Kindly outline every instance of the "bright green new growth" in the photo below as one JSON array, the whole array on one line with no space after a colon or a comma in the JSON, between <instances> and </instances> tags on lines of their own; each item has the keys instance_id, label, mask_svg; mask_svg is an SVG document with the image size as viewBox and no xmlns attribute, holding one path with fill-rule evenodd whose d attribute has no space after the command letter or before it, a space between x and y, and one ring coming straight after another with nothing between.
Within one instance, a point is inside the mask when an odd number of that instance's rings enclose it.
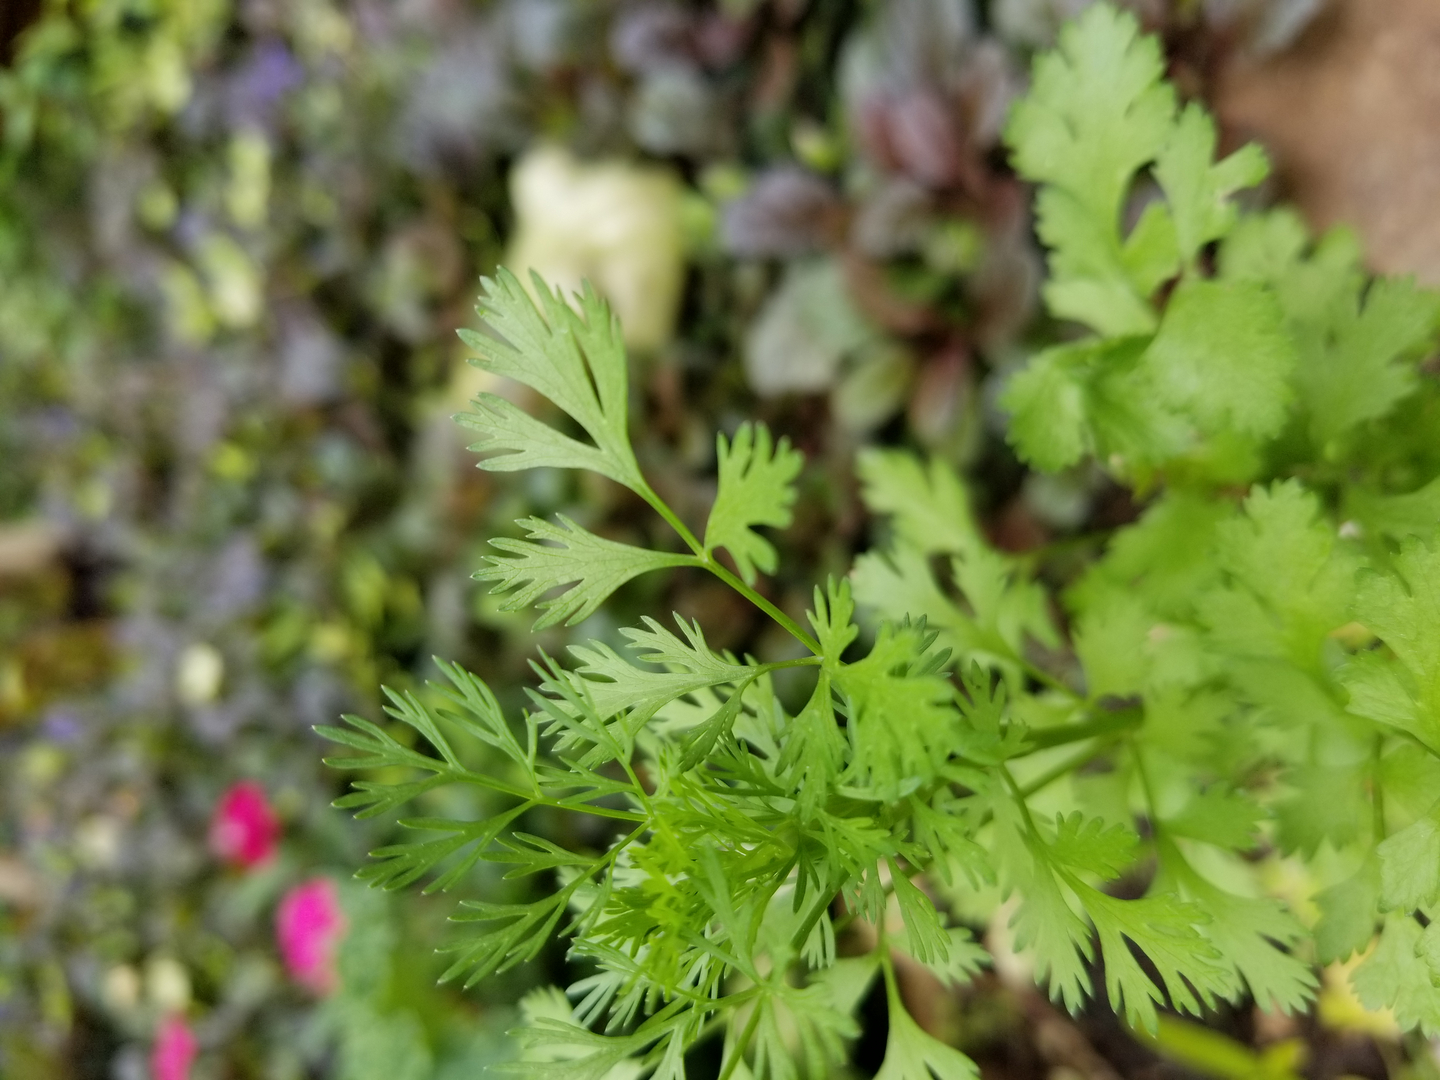
<instances>
[{"instance_id":1,"label":"bright green new growth","mask_svg":"<svg viewBox=\"0 0 1440 1080\"><path fill-rule=\"evenodd\" d=\"M382 814L452 783L483 793L481 819L402 818L429 837L380 849L363 875L377 885L453 889L483 863L536 883L508 900L464 899L451 976L474 981L532 958L558 933L586 974L567 991L529 998L516 1071L537 1077L682 1076L689 1047L718 1039L724 1079L831 1075L859 1030L854 1012L878 974L890 1011L885 1080L975 1077L974 1064L909 1017L894 966L903 954L949 983L968 980L987 956L950 912L993 913L1053 997L1073 1010L1098 989L1135 1028L1157 1032L1162 1008L1198 1014L1222 1000L1304 1010L1317 988L1314 967L1379 942L1353 978L1363 1002L1440 1035L1440 934L1420 923L1440 902L1440 459L1422 421L1440 412L1440 390L1415 364L1434 339L1437 299L1403 282L1367 281L1350 241L1333 236L1312 247L1290 214L1241 214L1230 197L1265 174L1253 148L1214 162L1215 126L1197 105L1178 109L1156 46L1129 17L1100 4L1064 31L1008 128L1017 168L1039 186L1040 234L1051 250L1050 309L1095 333L1036 355L1006 391L1014 447L1036 469L1062 469L1090 458L1151 500L1060 593L1069 625L1056 625L1045 556L997 552L979 531L964 481L949 466L892 450L867 450L857 462L868 507L888 524L888 543L860 558L849 578L815 590L808 630L754 588L779 558L758 527L787 527L802 456L757 424L718 439L718 492L701 539L645 482L628 439L626 362L613 316L588 288L571 307L537 280L538 307L508 272L485 284L480 312L492 335L463 334L486 368L538 390L591 440L572 438L491 394L467 415L486 469L589 468L634 490L675 530L675 550L650 551L533 518L477 573L549 623L582 621L626 581L651 570L690 565L715 574L771 616L805 648L804 658L767 664L711 650L697 624L652 620L623 632L623 652L596 640L538 664L528 711L511 721L480 679L442 664L449 686L393 697L389 714L421 735L426 751L358 717L321 733L362 753L331 762L371 774L338 804ZM1309 927L1265 891L1263 869L1283 852L1311 867L1320 921ZM533 811L590 815L592 845L572 851L524 830ZM815 691L795 716L775 697L770 674L779 667L813 667ZM837 934L867 922L871 952L837 960Z\"/></svg>"}]
</instances>

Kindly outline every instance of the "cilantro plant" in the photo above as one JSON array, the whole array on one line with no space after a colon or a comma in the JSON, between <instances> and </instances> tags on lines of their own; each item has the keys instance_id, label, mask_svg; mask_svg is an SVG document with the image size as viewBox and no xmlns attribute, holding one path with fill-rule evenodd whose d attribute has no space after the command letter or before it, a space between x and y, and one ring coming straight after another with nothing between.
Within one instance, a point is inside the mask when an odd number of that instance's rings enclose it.
<instances>
[{"instance_id":1,"label":"cilantro plant","mask_svg":"<svg viewBox=\"0 0 1440 1080\"><path fill-rule=\"evenodd\" d=\"M1440 724L1440 386L1420 365L1440 319L1437 297L1402 281L1369 279L1346 233L1311 242L1293 213L1244 211L1234 196L1265 177L1266 159L1253 147L1217 161L1214 121L1164 83L1161 50L1127 15L1099 4L1066 29L1011 116L1007 136L1018 171L1038 185L1038 230L1050 253L1047 305L1077 331L1012 375L1003 396L1014 448L1034 469L1103 468L1142 508L1131 525L1018 557L994 549L978 525L964 481L948 466L889 449L860 456L865 501L889 534L844 580L820 586L802 623L755 589L778 555L757 529L788 525L801 455L757 424L718 439L719 493L700 535L646 482L628 440L626 360L615 319L588 289L572 306L537 280L538 307L508 272L487 283L479 311L492 334L463 334L483 368L534 388L574 422L572 436L487 393L462 421L479 431L482 469L587 468L631 489L675 529L676 550L646 550L598 537L571 521L525 520L526 540L500 540L478 576L541 612L539 625L580 622L634 576L684 565L711 572L769 615L804 647L804 658L765 664L710 649L698 624L652 620L626 631L627 655L597 641L539 660L526 714L507 719L482 681L452 665L433 695L393 694L391 712L429 747L356 717L323 734L362 752L333 763L368 773L339 804L380 815L447 784L486 790L496 811L480 820L402 819L433 838L382 848L361 876L380 886L458 887L481 861L546 883L528 903L465 898L451 976L475 981L534 957L558 934L585 975L566 992L531 1000L520 1069L541 1077L683 1076L686 1050L707 1037L723 1040L722 1077L826 1076L845 1061L857 1004L879 978L889 1010L884 1080L975 1077L970 1059L924 1031L906 1011L895 969L903 956L958 984L988 958L963 922L992 915L1051 996L1073 1010L1097 992L1134 1028L1156 1032L1161 1008L1199 1015L1222 1000L1304 1011L1318 991L1317 967L1367 951L1351 975L1359 1000L1433 1036L1440 1032ZM595 817L605 840L575 851L521 829L540 810ZM776 699L773 671L813 667L815 692L794 716ZM1268 887L1297 879L1315 902L1303 911ZM837 950L837 934L859 921L869 951Z\"/></svg>"}]
</instances>

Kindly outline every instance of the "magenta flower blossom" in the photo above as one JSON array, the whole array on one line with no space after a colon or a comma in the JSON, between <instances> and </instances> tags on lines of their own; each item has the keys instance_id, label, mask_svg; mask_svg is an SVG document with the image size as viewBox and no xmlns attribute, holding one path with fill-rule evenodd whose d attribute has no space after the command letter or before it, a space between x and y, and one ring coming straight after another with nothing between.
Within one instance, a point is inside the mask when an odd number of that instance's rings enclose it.
<instances>
[{"instance_id":1,"label":"magenta flower blossom","mask_svg":"<svg viewBox=\"0 0 1440 1080\"><path fill-rule=\"evenodd\" d=\"M160 1025L152 1051L151 1060L151 1080L189 1080L190 1069L198 1050L197 1041L183 1019L176 1014L166 1018Z\"/></svg>"},{"instance_id":2,"label":"magenta flower blossom","mask_svg":"<svg viewBox=\"0 0 1440 1080\"><path fill-rule=\"evenodd\" d=\"M315 878L295 886L286 893L278 907L276 924L279 949L291 977L298 983L317 994L328 994L337 988L336 951L347 927L335 884L327 878Z\"/></svg>"},{"instance_id":3,"label":"magenta flower blossom","mask_svg":"<svg viewBox=\"0 0 1440 1080\"><path fill-rule=\"evenodd\" d=\"M280 822L269 805L263 786L253 781L240 781L231 786L216 805L209 832L209 848L215 856L234 866L247 869L268 861L274 854L280 833Z\"/></svg>"}]
</instances>

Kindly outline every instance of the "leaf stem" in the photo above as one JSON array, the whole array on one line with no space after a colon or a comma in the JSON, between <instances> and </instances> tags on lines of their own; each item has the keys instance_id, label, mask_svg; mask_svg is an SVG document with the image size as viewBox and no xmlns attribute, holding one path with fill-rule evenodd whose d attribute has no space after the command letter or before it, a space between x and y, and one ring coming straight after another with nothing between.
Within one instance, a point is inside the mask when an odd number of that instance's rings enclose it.
<instances>
[{"instance_id":1,"label":"leaf stem","mask_svg":"<svg viewBox=\"0 0 1440 1080\"><path fill-rule=\"evenodd\" d=\"M1139 727L1143 721L1144 715L1143 707L1137 705L1118 710L1108 710L1097 713L1089 719L1073 725L1063 725L1031 731L1026 738L1037 750L1048 749L1096 737L1121 734Z\"/></svg>"},{"instance_id":2,"label":"leaf stem","mask_svg":"<svg viewBox=\"0 0 1440 1080\"><path fill-rule=\"evenodd\" d=\"M723 566L676 514L642 478L636 491L676 532L693 552L692 564L707 570L734 589L769 616L817 656L823 652L817 640L809 634L796 622Z\"/></svg>"},{"instance_id":3,"label":"leaf stem","mask_svg":"<svg viewBox=\"0 0 1440 1080\"><path fill-rule=\"evenodd\" d=\"M1027 797L1036 793L1067 774L1076 770L1114 746L1115 739L1111 738L1092 746L1087 747L1067 758L1046 772L1032 779L1018 789L1023 796Z\"/></svg>"},{"instance_id":4,"label":"leaf stem","mask_svg":"<svg viewBox=\"0 0 1440 1080\"><path fill-rule=\"evenodd\" d=\"M1072 688L1034 663L1019 656L1015 656L1017 663L1028 676L1048 688L1073 699L1080 699L1081 695Z\"/></svg>"},{"instance_id":5,"label":"leaf stem","mask_svg":"<svg viewBox=\"0 0 1440 1080\"><path fill-rule=\"evenodd\" d=\"M705 553L699 557L699 564L730 586L763 611L813 653L819 657L824 654L818 641L781 610L733 574L715 559L712 553Z\"/></svg>"},{"instance_id":6,"label":"leaf stem","mask_svg":"<svg viewBox=\"0 0 1440 1080\"><path fill-rule=\"evenodd\" d=\"M643 478L638 478L638 486L634 490L673 528L696 556L703 559L706 555L704 547L694 534Z\"/></svg>"},{"instance_id":7,"label":"leaf stem","mask_svg":"<svg viewBox=\"0 0 1440 1080\"><path fill-rule=\"evenodd\" d=\"M729 1080L742 1060L749 1043L759 1022L762 1005L757 1001L747 1022L745 1027L733 1045L733 1053L726 1061L722 1070L717 1080Z\"/></svg>"}]
</instances>

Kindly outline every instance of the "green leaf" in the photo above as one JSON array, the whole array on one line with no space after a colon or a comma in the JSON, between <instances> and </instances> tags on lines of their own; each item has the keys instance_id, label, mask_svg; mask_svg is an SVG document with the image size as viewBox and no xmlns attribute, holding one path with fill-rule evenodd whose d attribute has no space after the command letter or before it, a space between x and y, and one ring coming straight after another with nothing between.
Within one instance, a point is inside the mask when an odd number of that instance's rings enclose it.
<instances>
[{"instance_id":1,"label":"green leaf","mask_svg":"<svg viewBox=\"0 0 1440 1080\"><path fill-rule=\"evenodd\" d=\"M797 1080L801 1065L807 1078L835 1075L839 1064L845 1060L845 1040L856 1036L858 1028L853 1019L835 1007L833 995L828 987L816 985L798 989L777 981L764 985L765 992L755 1007L760 1010L760 1017L754 1029L752 1075L757 1080Z\"/></svg>"},{"instance_id":2,"label":"green leaf","mask_svg":"<svg viewBox=\"0 0 1440 1080\"><path fill-rule=\"evenodd\" d=\"M1140 36L1136 19L1107 5L1095 5L1061 31L1058 48L1035 58L1031 91L1013 107L1005 135L1020 174L1045 185L1037 200L1038 231L1050 250L1051 277L1044 294L1055 315L1084 322L1105 334L1148 333L1155 319L1146 297L1138 293L1128 269L1153 260L1136 254L1127 259L1119 232L1119 212L1137 170L1156 158L1169 135L1175 108L1174 91L1162 81L1163 59L1156 39ZM1135 238L1147 252L1156 248L1156 229L1148 227Z\"/></svg>"},{"instance_id":3,"label":"green leaf","mask_svg":"<svg viewBox=\"0 0 1440 1080\"><path fill-rule=\"evenodd\" d=\"M460 425L479 432L480 440L467 446L470 451L482 454L495 453L477 463L477 467L490 472L510 472L542 467L584 469L596 472L624 483L624 475L602 451L563 434L526 413L515 404L488 392L482 392L473 401L474 411L458 415L455 419Z\"/></svg>"},{"instance_id":4,"label":"green leaf","mask_svg":"<svg viewBox=\"0 0 1440 1080\"><path fill-rule=\"evenodd\" d=\"M1376 849L1380 865L1380 910L1411 911L1440 901L1440 802L1424 816L1381 842Z\"/></svg>"},{"instance_id":5,"label":"green leaf","mask_svg":"<svg viewBox=\"0 0 1440 1080\"><path fill-rule=\"evenodd\" d=\"M741 708L744 685L736 688L717 711L702 724L688 732L681 745L681 755L678 767L682 773L694 768L708 758L719 741L729 737Z\"/></svg>"},{"instance_id":6,"label":"green leaf","mask_svg":"<svg viewBox=\"0 0 1440 1080\"><path fill-rule=\"evenodd\" d=\"M490 564L472 575L478 580L495 582L494 592L516 591L501 605L501 610L514 611L535 604L543 613L534 626L536 630L562 622L572 626L591 616L615 590L638 575L658 569L692 564L694 560L688 556L652 551L608 540L585 530L563 515L557 515L558 526L533 517L517 522L527 530L527 539L491 538L490 544L513 557L485 555L483 561ZM559 595L541 600L546 593L562 586L571 586Z\"/></svg>"},{"instance_id":7,"label":"green leaf","mask_svg":"<svg viewBox=\"0 0 1440 1080\"><path fill-rule=\"evenodd\" d=\"M1320 677L1326 670L1322 655L1329 633L1349 620L1358 560L1339 544L1335 527L1322 517L1318 498L1293 479L1267 488L1255 487L1244 503L1244 513L1218 526L1215 561L1230 579L1230 587L1210 591L1201 598L1201 618L1209 627L1216 646L1227 653L1246 656L1284 658L1302 670Z\"/></svg>"},{"instance_id":8,"label":"green leaf","mask_svg":"<svg viewBox=\"0 0 1440 1080\"><path fill-rule=\"evenodd\" d=\"M1193 439L1188 422L1157 396L1151 373L1144 366L1151 338L1131 336L1108 340L1096 339L1052 347L1035 356L1027 367L1009 381L1000 402L1012 415L1007 435L1022 457L1038 468L1053 471L1070 466L1091 453L1122 475L1138 466L1160 463L1184 451Z\"/></svg>"},{"instance_id":9,"label":"green leaf","mask_svg":"<svg viewBox=\"0 0 1440 1080\"><path fill-rule=\"evenodd\" d=\"M1217 999L1227 997L1232 984L1228 964L1199 928L1210 920L1202 907L1170 895L1153 895L1129 901L1115 899L1077 882L1072 883L1094 923L1105 959L1106 983L1110 1003L1117 1012L1123 1012L1128 1023L1152 1033L1156 1030L1156 1004L1165 1005L1166 994L1175 1009L1197 1015ZM1164 994L1133 955L1126 941L1134 943L1150 961L1164 986Z\"/></svg>"},{"instance_id":10,"label":"green leaf","mask_svg":"<svg viewBox=\"0 0 1440 1080\"><path fill-rule=\"evenodd\" d=\"M1415 538L1406 541L1394 563L1394 573L1366 573L1362 578L1355 607L1356 616L1391 649L1395 663L1374 657L1357 657L1340 676L1350 693L1349 711L1410 732L1433 748L1440 748L1440 551Z\"/></svg>"},{"instance_id":11,"label":"green leaf","mask_svg":"<svg viewBox=\"0 0 1440 1080\"><path fill-rule=\"evenodd\" d=\"M916 455L903 451L866 448L857 456L856 469L862 485L862 499L872 514L891 516L896 538L925 555L968 551L981 542L980 534L972 513L969 494L962 479L953 468L936 456L927 465Z\"/></svg>"},{"instance_id":12,"label":"green leaf","mask_svg":"<svg viewBox=\"0 0 1440 1080\"><path fill-rule=\"evenodd\" d=\"M629 1060L643 1049L644 1040L636 1035L620 1036L599 1035L589 1031L576 1022L569 1002L561 991L552 986L531 991L520 1000L520 1010L526 1026L507 1032L522 1048L521 1061L490 1064L486 1070L540 1080L636 1080L644 1071L639 1061Z\"/></svg>"},{"instance_id":13,"label":"green leaf","mask_svg":"<svg viewBox=\"0 0 1440 1080\"><path fill-rule=\"evenodd\" d=\"M1396 1021L1403 1028L1419 1027L1428 1038L1440 1037L1440 990L1432 980L1430 964L1419 954L1422 936L1421 926L1409 915L1391 914L1386 917L1379 941L1374 951L1351 975L1352 985L1363 1006L1370 1010L1393 1009Z\"/></svg>"},{"instance_id":14,"label":"green leaf","mask_svg":"<svg viewBox=\"0 0 1440 1080\"><path fill-rule=\"evenodd\" d=\"M897 901L906 929L907 950L922 964L944 963L949 957L949 939L934 904L902 870L892 858L888 863L894 895Z\"/></svg>"},{"instance_id":15,"label":"green leaf","mask_svg":"<svg viewBox=\"0 0 1440 1080\"><path fill-rule=\"evenodd\" d=\"M1212 433L1227 430L1262 438L1276 435L1284 424L1293 394L1290 379L1296 363L1295 347L1287 331L1279 303L1268 289L1257 283L1185 280L1172 295L1158 331L1145 356L1145 366L1162 401L1193 416L1202 429Z\"/></svg>"},{"instance_id":16,"label":"green leaf","mask_svg":"<svg viewBox=\"0 0 1440 1080\"><path fill-rule=\"evenodd\" d=\"M1248 987L1251 995L1262 1008L1277 1008L1289 1012L1302 1012L1314 996L1318 984L1311 966L1290 951L1305 937L1305 929L1278 901L1269 898L1243 897L1220 888L1192 868L1177 846L1163 835L1157 844L1163 879L1154 886L1160 889L1173 880L1182 895L1198 904L1210 918L1199 929L1233 971L1235 979L1229 991L1215 991L1234 1000L1242 982Z\"/></svg>"},{"instance_id":17,"label":"green leaf","mask_svg":"<svg viewBox=\"0 0 1440 1080\"><path fill-rule=\"evenodd\" d=\"M1008 792L997 795L990 803L994 817L993 843L997 865L1006 894L1018 894L1019 902L1009 924L1017 951L1029 951L1034 959L1037 984L1048 982L1050 997L1061 1002L1071 1013L1079 1010L1085 1001L1091 981L1085 964L1093 958L1090 929L1067 900L1039 842L1027 834L1018 805Z\"/></svg>"},{"instance_id":18,"label":"green leaf","mask_svg":"<svg viewBox=\"0 0 1440 1080\"><path fill-rule=\"evenodd\" d=\"M1006 720L1007 691L1004 682L996 682L988 671L974 662L961 673L965 694L957 697L962 722L955 749L969 761L987 765L996 765L1028 751L1028 731L1024 723Z\"/></svg>"},{"instance_id":19,"label":"green leaf","mask_svg":"<svg viewBox=\"0 0 1440 1080\"><path fill-rule=\"evenodd\" d=\"M1216 146L1215 124L1203 108L1193 102L1184 108L1153 169L1169 203L1181 260L1189 264L1205 244L1224 237L1234 225L1238 214L1229 196L1244 188L1252 187L1264 180L1270 170L1264 154L1257 145L1250 144L1218 163L1212 164Z\"/></svg>"},{"instance_id":20,"label":"green leaf","mask_svg":"<svg viewBox=\"0 0 1440 1080\"><path fill-rule=\"evenodd\" d=\"M1418 288L1411 280L1379 278L1370 287L1361 306L1359 295L1346 297L1331 313L1331 322L1319 343L1308 343L1296 376L1302 400L1309 413L1312 437L1321 447L1359 423L1384 416L1401 400L1414 392L1418 384L1415 360L1434 342L1436 321L1440 311L1440 294Z\"/></svg>"},{"instance_id":21,"label":"green leaf","mask_svg":"<svg viewBox=\"0 0 1440 1080\"><path fill-rule=\"evenodd\" d=\"M1352 877L1320 892L1315 899L1322 915L1314 931L1317 959L1323 964L1345 960L1369 944L1375 934L1380 902L1380 869L1378 860L1371 854Z\"/></svg>"},{"instance_id":22,"label":"green leaf","mask_svg":"<svg viewBox=\"0 0 1440 1080\"><path fill-rule=\"evenodd\" d=\"M1277 211L1246 220L1236 229L1221 251L1222 277L1266 282L1276 290L1299 348L1296 383L1314 444L1323 448L1356 425L1383 416L1418 387L1415 362L1433 342L1440 309L1440 294L1418 288L1408 279L1380 278L1369 281L1359 241L1345 229L1332 230L1310 251L1304 224L1290 211Z\"/></svg>"},{"instance_id":23,"label":"green leaf","mask_svg":"<svg viewBox=\"0 0 1440 1080\"><path fill-rule=\"evenodd\" d=\"M483 279L477 313L495 336L460 330L461 339L478 354L477 366L535 389L569 415L595 443L591 454L575 456L576 442L565 451L572 460L545 463L590 468L639 492L645 488L630 445L627 427L628 395L627 362L618 321L587 282L576 298L578 312L532 272L532 281L540 305L535 304L516 277L502 267L493 279ZM488 434L480 449L503 452L501 457L482 460L480 468L509 470L539 464L536 456L555 457L565 445L538 432L538 421L526 426L517 419L518 409L505 409L493 395L485 399L478 421L469 422ZM508 454L530 455L525 465L506 460Z\"/></svg>"},{"instance_id":24,"label":"green leaf","mask_svg":"<svg viewBox=\"0 0 1440 1080\"><path fill-rule=\"evenodd\" d=\"M804 464L803 455L782 438L776 446L766 425L746 423L741 425L731 443L721 434L717 435L719 488L706 525L704 546L707 553L720 546L729 551L746 583L754 584L757 568L768 574L775 572L777 555L774 546L753 530L758 524L782 529L790 526L795 492L793 482Z\"/></svg>"},{"instance_id":25,"label":"green leaf","mask_svg":"<svg viewBox=\"0 0 1440 1080\"><path fill-rule=\"evenodd\" d=\"M944 593L923 553L903 543L888 552L869 552L857 559L852 575L856 601L883 619L894 621L925 616L929 629L940 632L942 645L1005 673L1013 683L1020 678L1021 660L1027 637L1051 645L1057 643L1045 592L1032 578L1019 560L978 544L951 560L952 577L970 610L963 609Z\"/></svg>"},{"instance_id":26,"label":"green leaf","mask_svg":"<svg viewBox=\"0 0 1440 1080\"><path fill-rule=\"evenodd\" d=\"M673 670L659 672L638 668L600 641L568 647L580 666L563 677L570 687L587 698L602 721L626 711L636 726L650 718L659 708L683 695L716 685L747 682L755 676L754 668L732 662L708 649L699 624L676 619L686 638L684 642L648 616L643 619L647 629L627 628L623 632L640 661L665 665Z\"/></svg>"},{"instance_id":27,"label":"green leaf","mask_svg":"<svg viewBox=\"0 0 1440 1080\"><path fill-rule=\"evenodd\" d=\"M462 912L451 917L453 922L468 925L479 923L497 924L439 951L459 954L442 975L440 981L448 981L468 972L464 985L468 988L489 975L505 971L518 964L534 958L545 945L565 912L565 903L584 876L576 876L572 883L529 904L500 904L476 900L461 900Z\"/></svg>"},{"instance_id":28,"label":"green leaf","mask_svg":"<svg viewBox=\"0 0 1440 1080\"><path fill-rule=\"evenodd\" d=\"M1129 869L1135 858L1140 839L1131 828L1120 824L1106 824L1102 819L1086 816L1078 810L1066 815L1057 814L1055 820L1055 836L1049 843L1049 855L1055 862L1083 873L1094 873L1103 880L1113 880Z\"/></svg>"},{"instance_id":29,"label":"green leaf","mask_svg":"<svg viewBox=\"0 0 1440 1080\"><path fill-rule=\"evenodd\" d=\"M1218 524L1229 516L1228 504L1183 491L1168 490L1147 508L1138 522L1119 531L1111 539L1103 558L1089 569L1085 577L1069 592L1070 603L1082 612L1097 602L1110 585L1138 598L1161 616L1191 616L1195 599L1208 590L1220 575L1212 557Z\"/></svg>"},{"instance_id":30,"label":"green leaf","mask_svg":"<svg viewBox=\"0 0 1440 1080\"><path fill-rule=\"evenodd\" d=\"M926 654L934 636L918 626L884 624L868 657L840 668L834 675L835 685L848 701L852 757L847 779L858 796L889 801L899 798L935 775L953 744L957 714L951 704L952 692L947 680L933 673L936 657Z\"/></svg>"},{"instance_id":31,"label":"green leaf","mask_svg":"<svg viewBox=\"0 0 1440 1080\"><path fill-rule=\"evenodd\" d=\"M931 1080L932 1075L936 1080L978 1080L979 1072L973 1061L958 1050L938 1040L921 1029L906 1009L894 984L893 977L887 972L888 1032L885 1057L874 1080Z\"/></svg>"},{"instance_id":32,"label":"green leaf","mask_svg":"<svg viewBox=\"0 0 1440 1080\"><path fill-rule=\"evenodd\" d=\"M1047 471L1058 471L1076 463L1095 448L1089 420L1087 365L1095 355L1098 346L1087 344L1055 346L1038 354L1006 384L1000 403L1011 416L1006 436L1024 460L1036 468Z\"/></svg>"},{"instance_id":33,"label":"green leaf","mask_svg":"<svg viewBox=\"0 0 1440 1080\"><path fill-rule=\"evenodd\" d=\"M952 988L959 988L970 984L983 969L991 964L991 956L988 950L973 938L970 931L962 927L950 927L941 931L945 946L943 954L933 949L927 953L928 959L921 958L913 944L909 932L891 939L895 947L922 965L943 983Z\"/></svg>"},{"instance_id":34,"label":"green leaf","mask_svg":"<svg viewBox=\"0 0 1440 1080\"><path fill-rule=\"evenodd\" d=\"M1222 788L1213 787L1191 797L1178 813L1164 820L1165 829L1174 835L1240 851L1250 850L1255 845L1255 834L1258 822L1266 816L1264 811L1251 800Z\"/></svg>"},{"instance_id":35,"label":"green leaf","mask_svg":"<svg viewBox=\"0 0 1440 1080\"><path fill-rule=\"evenodd\" d=\"M810 699L801 711L791 722L784 738L781 754L775 765L777 775L784 777L795 792L802 819L809 819L825 801L841 774L847 749L845 736L836 722L832 694L831 673L827 670L822 672Z\"/></svg>"},{"instance_id":36,"label":"green leaf","mask_svg":"<svg viewBox=\"0 0 1440 1080\"><path fill-rule=\"evenodd\" d=\"M355 876L375 887L393 890L412 884L449 857L470 848L464 857L426 888L425 893L447 890L456 884L480 861L486 858L488 849L500 833L526 809L529 804L522 804L506 812L481 821L468 822L442 819L401 819L400 824L404 828L444 832L447 836L429 841L387 845L371 851L369 856L380 861L364 867Z\"/></svg>"},{"instance_id":37,"label":"green leaf","mask_svg":"<svg viewBox=\"0 0 1440 1080\"><path fill-rule=\"evenodd\" d=\"M1409 537L1427 537L1433 534L1440 523L1440 477L1414 491L1398 495L1384 495L1356 486L1347 491L1347 515L1361 522L1367 531L1372 531L1397 540L1403 540Z\"/></svg>"},{"instance_id":38,"label":"green leaf","mask_svg":"<svg viewBox=\"0 0 1440 1080\"><path fill-rule=\"evenodd\" d=\"M808 614L808 620L815 630L827 670L837 670L844 652L858 635L859 629L853 622L854 608L850 580L828 578L824 594L818 585L814 588L812 609Z\"/></svg>"}]
</instances>

